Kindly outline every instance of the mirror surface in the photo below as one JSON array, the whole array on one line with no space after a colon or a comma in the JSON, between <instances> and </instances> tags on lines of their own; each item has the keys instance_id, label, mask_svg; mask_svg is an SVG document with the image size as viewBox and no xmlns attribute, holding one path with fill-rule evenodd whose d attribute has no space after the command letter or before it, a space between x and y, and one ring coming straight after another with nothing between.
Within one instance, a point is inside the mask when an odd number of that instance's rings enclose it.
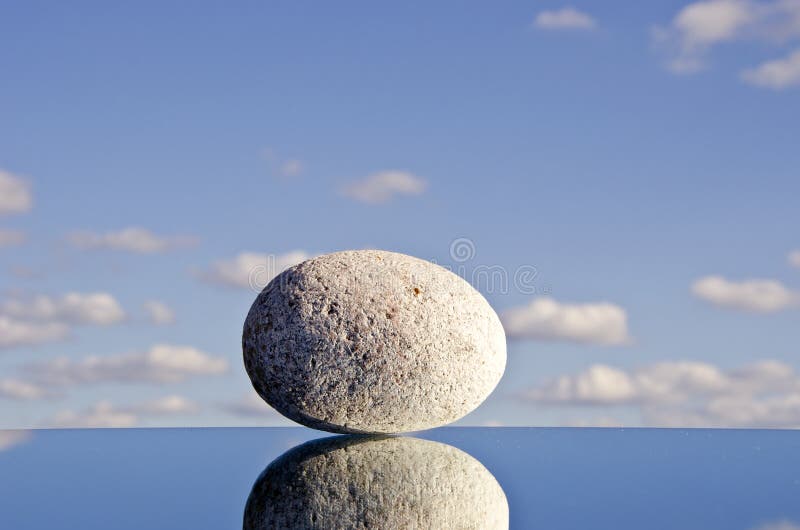
<instances>
[{"instance_id":1,"label":"mirror surface","mask_svg":"<svg viewBox=\"0 0 800 530\"><path fill-rule=\"evenodd\" d=\"M325 437L316 447L332 477L349 477L360 496L394 486L409 496L408 484L399 479L411 473L445 473L444 469L424 469L415 462L448 462L442 455L453 453L456 466L450 477L466 473L490 485L492 476L507 501L510 529L563 529L800 530L800 433L792 431L718 430L477 428L442 428L415 434L418 438L448 445L422 445L420 441L397 442L401 456L390 457L382 450L372 451L366 442L347 448L349 442ZM321 433L304 428L147 429L0 431L0 529L41 529L242 528L247 501L259 477L272 462L280 466L301 454L295 470L304 465L302 443L321 438ZM396 476L386 476L370 491L363 473L370 469L396 469ZM361 483L330 467L338 462L354 466ZM306 477L307 495L324 484L319 477ZM453 487L445 479L425 487ZM337 450L356 451L344 459L335 455ZM374 513L391 513L392 504L386 504ZM326 453L325 444L345 444ZM419 502L431 504L440 491ZM468 500L468 492L460 491L460 501Z\"/></svg>"}]
</instances>

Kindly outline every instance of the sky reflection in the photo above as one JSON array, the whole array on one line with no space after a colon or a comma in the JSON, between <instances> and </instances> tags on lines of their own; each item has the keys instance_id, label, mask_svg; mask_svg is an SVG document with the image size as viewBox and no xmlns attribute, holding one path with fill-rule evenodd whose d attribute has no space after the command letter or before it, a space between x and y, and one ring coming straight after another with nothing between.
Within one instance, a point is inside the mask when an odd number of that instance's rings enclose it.
<instances>
[{"instance_id":1,"label":"sky reflection","mask_svg":"<svg viewBox=\"0 0 800 530\"><path fill-rule=\"evenodd\" d=\"M507 498L510 529L574 529L797 530L800 516L800 432L785 431L485 428L443 428L389 441L321 437L319 432L301 428L250 429L145 429L36 431L0 453L0 528L41 529L242 528L244 513L258 513L262 486L276 478L283 489L273 498L288 507L298 499L317 498L318 517L352 516L351 512L324 512L323 503L353 490L362 503L352 501L347 505L396 523L393 503L366 505L364 501L389 490L414 503L416 509L431 509L448 487L455 501L444 510L464 505L469 496L453 477L472 477L471 481ZM421 488L416 494L406 489L410 481ZM296 474L301 469L314 469L305 479ZM20 438L0 430L0 439ZM286 484L306 490L287 491ZM421 517L410 509L405 515ZM449 461L453 467L436 467ZM333 492L323 487L334 484Z\"/></svg>"}]
</instances>

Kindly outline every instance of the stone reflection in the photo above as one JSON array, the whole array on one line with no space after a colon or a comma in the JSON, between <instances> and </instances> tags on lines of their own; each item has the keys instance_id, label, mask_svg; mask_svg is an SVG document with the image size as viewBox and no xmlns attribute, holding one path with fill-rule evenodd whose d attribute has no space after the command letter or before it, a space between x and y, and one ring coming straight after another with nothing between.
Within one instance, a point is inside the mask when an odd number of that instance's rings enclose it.
<instances>
[{"instance_id":1,"label":"stone reflection","mask_svg":"<svg viewBox=\"0 0 800 530\"><path fill-rule=\"evenodd\" d=\"M289 451L271 463L257 479L248 498L244 515L243 529L467 529L484 530L507 529L509 522L508 504L502 489L491 473L479 462L465 452L445 444L406 437L337 436L308 442Z\"/></svg>"}]
</instances>

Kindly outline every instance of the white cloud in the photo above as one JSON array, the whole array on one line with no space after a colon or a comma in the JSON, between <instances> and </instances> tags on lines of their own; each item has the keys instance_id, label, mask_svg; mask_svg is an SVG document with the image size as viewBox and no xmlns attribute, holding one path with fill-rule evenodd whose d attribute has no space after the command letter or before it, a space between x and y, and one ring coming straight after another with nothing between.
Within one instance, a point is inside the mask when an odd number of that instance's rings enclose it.
<instances>
[{"instance_id":1,"label":"white cloud","mask_svg":"<svg viewBox=\"0 0 800 530\"><path fill-rule=\"evenodd\" d=\"M543 387L530 392L526 397L541 402L581 404L609 404L630 402L637 397L637 392L633 381L626 372L606 365L593 365L584 372L571 376L566 375L556 378Z\"/></svg>"},{"instance_id":2,"label":"white cloud","mask_svg":"<svg viewBox=\"0 0 800 530\"><path fill-rule=\"evenodd\" d=\"M102 401L93 405L86 410L77 413L70 410L61 411L46 423L48 427L59 428L123 428L135 426L138 422L138 418L134 413L124 410L117 409L109 401Z\"/></svg>"},{"instance_id":3,"label":"white cloud","mask_svg":"<svg viewBox=\"0 0 800 530\"><path fill-rule=\"evenodd\" d=\"M176 395L170 395L155 400L149 401L128 409L128 410L137 414L150 415L159 415L190 414L195 413L199 410L199 406L194 402L182 396Z\"/></svg>"},{"instance_id":4,"label":"white cloud","mask_svg":"<svg viewBox=\"0 0 800 530\"><path fill-rule=\"evenodd\" d=\"M604 416L593 418L583 418L567 420L562 426L569 427L592 428L617 428L625 426L621 421L612 417Z\"/></svg>"},{"instance_id":5,"label":"white cloud","mask_svg":"<svg viewBox=\"0 0 800 530\"><path fill-rule=\"evenodd\" d=\"M243 252L231 259L218 261L211 265L210 270L202 274L203 278L212 283L233 287L256 290L261 290L278 274L288 268L312 257L311 255L301 250L295 250L281 255L256 253L252 252Z\"/></svg>"},{"instance_id":6,"label":"white cloud","mask_svg":"<svg viewBox=\"0 0 800 530\"><path fill-rule=\"evenodd\" d=\"M93 293L80 293L72 292L59 297L40 295L26 299L9 299L0 306L0 314L13 318L35 321L45 321L69 324L86 324L106 326L121 322L127 316L118 301L110 294L101 292Z\"/></svg>"},{"instance_id":7,"label":"white cloud","mask_svg":"<svg viewBox=\"0 0 800 530\"><path fill-rule=\"evenodd\" d=\"M300 160L294 159L290 159L285 161L280 165L279 172L281 176L288 177L294 177L299 175L303 172L304 168L304 164Z\"/></svg>"},{"instance_id":8,"label":"white cloud","mask_svg":"<svg viewBox=\"0 0 800 530\"><path fill-rule=\"evenodd\" d=\"M800 301L800 294L787 288L779 282L773 280L759 279L753 279L737 282L731 281L719 276L708 276L699 279L693 283L691 290L694 295L717 306L740 310L763 313L775 312L796 306Z\"/></svg>"},{"instance_id":9,"label":"white cloud","mask_svg":"<svg viewBox=\"0 0 800 530\"><path fill-rule=\"evenodd\" d=\"M800 50L797 50L784 58L766 62L755 68L746 70L742 74L742 79L746 82L756 86L778 90L800 86Z\"/></svg>"},{"instance_id":10,"label":"white cloud","mask_svg":"<svg viewBox=\"0 0 800 530\"><path fill-rule=\"evenodd\" d=\"M69 334L69 327L61 323L47 322L43 323L37 322L28 322L15 319L0 315L0 349L34 345L61 340L65 339Z\"/></svg>"},{"instance_id":11,"label":"white cloud","mask_svg":"<svg viewBox=\"0 0 800 530\"><path fill-rule=\"evenodd\" d=\"M684 46L690 48L705 46L732 39L742 27L750 23L755 16L750 2L739 0L708 0L690 4L684 7L675 17L673 21L673 26L679 33Z\"/></svg>"},{"instance_id":12,"label":"white cloud","mask_svg":"<svg viewBox=\"0 0 800 530\"><path fill-rule=\"evenodd\" d=\"M33 400L40 399L47 396L48 392L43 388L29 382L13 379L0 379L0 398L16 400Z\"/></svg>"},{"instance_id":13,"label":"white cloud","mask_svg":"<svg viewBox=\"0 0 800 530\"><path fill-rule=\"evenodd\" d=\"M199 409L198 405L184 397L176 395L172 395L134 405L119 407L108 401L101 401L80 412L69 410L61 411L45 423L46 426L56 428L122 428L133 427L139 424L142 416L162 416L188 414L195 414Z\"/></svg>"},{"instance_id":14,"label":"white cloud","mask_svg":"<svg viewBox=\"0 0 800 530\"><path fill-rule=\"evenodd\" d=\"M595 20L589 15L571 7L566 7L558 10L548 11L544 11L538 14L535 19L533 25L538 28L545 29L570 29L585 30L594 28L596 24Z\"/></svg>"},{"instance_id":15,"label":"white cloud","mask_svg":"<svg viewBox=\"0 0 800 530\"><path fill-rule=\"evenodd\" d=\"M710 424L714 426L728 426L779 427L800 428L800 391L792 394L769 396L754 400L749 396L724 396L714 399L707 405L705 413L707 418L701 420L701 424Z\"/></svg>"},{"instance_id":16,"label":"white cloud","mask_svg":"<svg viewBox=\"0 0 800 530\"><path fill-rule=\"evenodd\" d=\"M270 406L253 390L235 401L223 404L222 409L231 414L237 416L257 420L265 420L267 425L297 425L283 416Z\"/></svg>"},{"instance_id":17,"label":"white cloud","mask_svg":"<svg viewBox=\"0 0 800 530\"><path fill-rule=\"evenodd\" d=\"M156 325L167 325L175 322L175 315L173 310L164 303L156 300L149 300L144 303L143 307L150 321Z\"/></svg>"},{"instance_id":18,"label":"white cloud","mask_svg":"<svg viewBox=\"0 0 800 530\"><path fill-rule=\"evenodd\" d=\"M510 309L502 313L501 318L507 334L513 338L548 340L562 340L583 343L614 345L624 344L630 342L627 325L627 316L624 310L618 306L608 303L580 304L562 304L549 297L541 297L532 301L529 305Z\"/></svg>"},{"instance_id":19,"label":"white cloud","mask_svg":"<svg viewBox=\"0 0 800 530\"><path fill-rule=\"evenodd\" d=\"M682 56L671 59L666 65L668 70L675 74L682 75L695 73L705 68L704 62L699 57L686 56Z\"/></svg>"},{"instance_id":20,"label":"white cloud","mask_svg":"<svg viewBox=\"0 0 800 530\"><path fill-rule=\"evenodd\" d=\"M16 246L21 244L25 241L26 237L24 232L16 230L6 229L0 228L0 248L12 246Z\"/></svg>"},{"instance_id":21,"label":"white cloud","mask_svg":"<svg viewBox=\"0 0 800 530\"><path fill-rule=\"evenodd\" d=\"M704 0L686 5L676 15L669 26L656 28L654 32L654 37L657 43L666 50L669 57L667 64L669 69L678 74L692 73L705 68L708 55L712 48L722 43L744 40L752 40L771 43L780 43L794 40L800 37L800 0L775 0L763 2L752 0ZM750 74L744 73L743 77L749 81Z\"/></svg>"},{"instance_id":22,"label":"white cloud","mask_svg":"<svg viewBox=\"0 0 800 530\"><path fill-rule=\"evenodd\" d=\"M13 266L9 269L9 273L13 276L17 278L29 280L40 278L44 276L43 272L30 267L19 265L15 265L17 266Z\"/></svg>"},{"instance_id":23,"label":"white cloud","mask_svg":"<svg viewBox=\"0 0 800 530\"><path fill-rule=\"evenodd\" d=\"M651 426L670 427L740 428L779 428L800 429L800 392L786 394L753 396L749 395L724 395L713 398L699 405L672 407L656 406L643 409L643 414L646 422Z\"/></svg>"},{"instance_id":24,"label":"white cloud","mask_svg":"<svg viewBox=\"0 0 800 530\"><path fill-rule=\"evenodd\" d=\"M364 179L347 185L343 190L344 195L358 201L373 204L385 203L397 195L418 195L423 193L427 187L427 183L421 178L405 171L393 170L387 170L371 174Z\"/></svg>"},{"instance_id":25,"label":"white cloud","mask_svg":"<svg viewBox=\"0 0 800 530\"><path fill-rule=\"evenodd\" d=\"M115 382L176 383L194 376L217 375L228 371L228 363L225 359L213 356L192 347L158 344L145 351L106 356L92 356L76 361L62 357L27 365L25 369L30 379L36 383L52 386L69 386Z\"/></svg>"},{"instance_id":26,"label":"white cloud","mask_svg":"<svg viewBox=\"0 0 800 530\"><path fill-rule=\"evenodd\" d=\"M228 411L236 415L250 417L273 417L278 413L271 407L254 391L248 393L240 399L228 404L223 407Z\"/></svg>"},{"instance_id":27,"label":"white cloud","mask_svg":"<svg viewBox=\"0 0 800 530\"><path fill-rule=\"evenodd\" d=\"M66 339L70 334L70 328L74 325L90 325L107 326L123 321L126 314L114 297L106 293L68 293L59 297L40 295L27 298L13 298L0 303L0 348L9 348L34 345Z\"/></svg>"},{"instance_id":28,"label":"white cloud","mask_svg":"<svg viewBox=\"0 0 800 530\"><path fill-rule=\"evenodd\" d=\"M685 400L687 396L714 393L726 388L732 381L713 365L697 362L679 361L659 363L632 371L627 371L605 365L594 365L577 374L560 376L527 393L526 397L540 402L553 403L595 405L648 403L667 403Z\"/></svg>"},{"instance_id":29,"label":"white cloud","mask_svg":"<svg viewBox=\"0 0 800 530\"><path fill-rule=\"evenodd\" d=\"M0 430L0 452L5 451L29 441L32 437L32 433L27 430Z\"/></svg>"},{"instance_id":30,"label":"white cloud","mask_svg":"<svg viewBox=\"0 0 800 530\"><path fill-rule=\"evenodd\" d=\"M10 172L0 169L0 215L4 215L28 212L32 207L33 202L29 184L23 179L10 173Z\"/></svg>"},{"instance_id":31,"label":"white cloud","mask_svg":"<svg viewBox=\"0 0 800 530\"><path fill-rule=\"evenodd\" d=\"M169 237L159 236L146 229L138 227L129 227L118 231L102 233L95 233L86 231L70 233L66 240L76 247L83 249L106 249L124 251L143 254L148 254L164 252L170 250L192 246L197 243L197 239L186 236L173 236Z\"/></svg>"},{"instance_id":32,"label":"white cloud","mask_svg":"<svg viewBox=\"0 0 800 530\"><path fill-rule=\"evenodd\" d=\"M726 371L707 363L684 361L664 362L631 370L625 370L604 365L596 365L576 374L560 376L526 392L522 397L539 403L564 406L599 405L608 406L621 405L638 407L646 425L677 427L725 427L800 428L800 378L790 366L780 362L766 360L736 369Z\"/></svg>"},{"instance_id":33,"label":"white cloud","mask_svg":"<svg viewBox=\"0 0 800 530\"><path fill-rule=\"evenodd\" d=\"M732 384L732 379L721 371L715 366L707 363L687 361L674 361L658 363L638 370L634 376L636 391L636 399L648 402L667 403L684 401L691 396L712 394L723 390Z\"/></svg>"},{"instance_id":34,"label":"white cloud","mask_svg":"<svg viewBox=\"0 0 800 530\"><path fill-rule=\"evenodd\" d=\"M302 160L295 158L283 158L273 149L268 147L261 150L261 154L265 160L269 163L273 172L282 177L288 178L300 176L305 169L305 165Z\"/></svg>"},{"instance_id":35,"label":"white cloud","mask_svg":"<svg viewBox=\"0 0 800 530\"><path fill-rule=\"evenodd\" d=\"M789 264L793 266L793 267L800 268L800 250L795 250L790 253L788 257Z\"/></svg>"}]
</instances>

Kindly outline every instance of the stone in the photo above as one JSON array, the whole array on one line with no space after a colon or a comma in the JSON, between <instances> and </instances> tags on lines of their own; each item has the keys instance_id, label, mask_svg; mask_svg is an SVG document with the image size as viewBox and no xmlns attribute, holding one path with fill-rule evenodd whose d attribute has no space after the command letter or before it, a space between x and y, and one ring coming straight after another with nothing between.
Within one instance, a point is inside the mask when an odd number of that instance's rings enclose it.
<instances>
[{"instance_id":1,"label":"stone","mask_svg":"<svg viewBox=\"0 0 800 530\"><path fill-rule=\"evenodd\" d=\"M503 490L491 473L477 460L463 451L442 443L403 437L338 436L307 443L289 451L270 464L255 482L246 504L243 522L243 530L284 529L390 529L505 530L509 528L509 507Z\"/></svg>"},{"instance_id":2,"label":"stone","mask_svg":"<svg viewBox=\"0 0 800 530\"><path fill-rule=\"evenodd\" d=\"M475 409L493 390L503 374L506 361L505 333L498 317L483 296L459 276L434 263L386 250L342 251L310 259L279 274L261 292L250 309L242 331L245 368L258 394L273 408L290 419L312 428L342 433L396 433L427 429L451 423Z\"/></svg>"}]
</instances>

